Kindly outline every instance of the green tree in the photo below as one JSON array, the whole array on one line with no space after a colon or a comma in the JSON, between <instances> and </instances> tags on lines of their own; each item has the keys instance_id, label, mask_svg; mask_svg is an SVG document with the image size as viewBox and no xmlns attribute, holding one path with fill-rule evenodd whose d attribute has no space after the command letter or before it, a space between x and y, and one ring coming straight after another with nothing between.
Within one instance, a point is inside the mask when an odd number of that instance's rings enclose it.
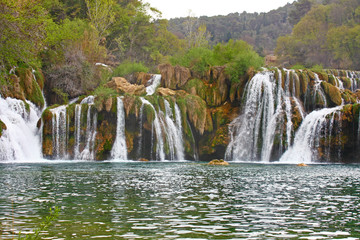
<instances>
[{"instance_id":1,"label":"green tree","mask_svg":"<svg viewBox=\"0 0 360 240\"><path fill-rule=\"evenodd\" d=\"M0 4L0 71L3 71L16 65L20 62L31 64L41 65L38 59L38 52L43 49L43 42L46 36L45 28L47 23L47 15L45 10L41 5L39 0L26 0L20 1L2 0Z\"/></svg>"},{"instance_id":2,"label":"green tree","mask_svg":"<svg viewBox=\"0 0 360 240\"><path fill-rule=\"evenodd\" d=\"M99 36L99 42L103 40L107 35L107 31L108 29L114 21L115 13L114 14L114 9L115 1L113 0L85 0L88 11L87 13L91 23L97 31L97 32Z\"/></svg>"}]
</instances>

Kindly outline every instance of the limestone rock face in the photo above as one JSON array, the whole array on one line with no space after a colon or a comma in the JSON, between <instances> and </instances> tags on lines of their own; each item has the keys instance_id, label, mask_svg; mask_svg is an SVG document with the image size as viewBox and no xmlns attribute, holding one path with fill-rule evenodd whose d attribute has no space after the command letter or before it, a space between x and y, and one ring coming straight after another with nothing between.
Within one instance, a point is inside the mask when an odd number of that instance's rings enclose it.
<instances>
[{"instance_id":1,"label":"limestone rock face","mask_svg":"<svg viewBox=\"0 0 360 240\"><path fill-rule=\"evenodd\" d=\"M141 72L137 72L139 73L134 73L128 76L126 76L126 79L132 84L142 85L146 86L147 82L151 79L152 75L147 73Z\"/></svg>"},{"instance_id":2,"label":"limestone rock face","mask_svg":"<svg viewBox=\"0 0 360 240\"><path fill-rule=\"evenodd\" d=\"M161 96L172 96L176 95L176 92L175 91L168 88L163 88L161 87L157 89L157 93Z\"/></svg>"},{"instance_id":3,"label":"limestone rock face","mask_svg":"<svg viewBox=\"0 0 360 240\"><path fill-rule=\"evenodd\" d=\"M162 64L158 66L158 68L162 77L162 81L161 85L166 88L175 89L179 88L185 85L187 82L191 77L191 73L190 69L184 67L178 66L173 67L171 64Z\"/></svg>"},{"instance_id":4,"label":"limestone rock face","mask_svg":"<svg viewBox=\"0 0 360 240\"><path fill-rule=\"evenodd\" d=\"M106 86L115 90L119 93L127 93L133 95L138 95L136 96L145 95L146 93L146 89L144 85L138 85L129 83L125 78L119 77L113 77L111 81L106 84Z\"/></svg>"}]
</instances>

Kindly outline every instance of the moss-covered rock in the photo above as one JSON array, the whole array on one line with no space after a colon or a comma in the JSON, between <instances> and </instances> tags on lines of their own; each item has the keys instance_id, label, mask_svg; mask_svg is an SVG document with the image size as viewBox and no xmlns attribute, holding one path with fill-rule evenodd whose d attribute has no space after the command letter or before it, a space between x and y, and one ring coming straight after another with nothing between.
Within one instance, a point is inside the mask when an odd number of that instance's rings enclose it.
<instances>
[{"instance_id":1,"label":"moss-covered rock","mask_svg":"<svg viewBox=\"0 0 360 240\"><path fill-rule=\"evenodd\" d=\"M96 159L99 160L109 159L111 153L112 147L114 143L116 134L116 120L115 123L110 123L106 120L103 120L97 130L95 147L96 145Z\"/></svg>"},{"instance_id":2,"label":"moss-covered rock","mask_svg":"<svg viewBox=\"0 0 360 240\"><path fill-rule=\"evenodd\" d=\"M345 77L342 77L340 78L343 83L344 87L345 88L351 90L352 84L351 85L351 80L349 78Z\"/></svg>"},{"instance_id":3,"label":"moss-covered rock","mask_svg":"<svg viewBox=\"0 0 360 240\"><path fill-rule=\"evenodd\" d=\"M346 90L341 91L341 96L344 101L345 104L353 104L357 103L357 99L358 99L356 95L357 94L355 94L349 90L345 89Z\"/></svg>"},{"instance_id":4,"label":"moss-covered rock","mask_svg":"<svg viewBox=\"0 0 360 240\"><path fill-rule=\"evenodd\" d=\"M336 87L328 83L323 81L322 83L321 81L321 85L324 90L325 93L328 101L330 104L330 106L338 106L342 104L342 100L340 90Z\"/></svg>"}]
</instances>

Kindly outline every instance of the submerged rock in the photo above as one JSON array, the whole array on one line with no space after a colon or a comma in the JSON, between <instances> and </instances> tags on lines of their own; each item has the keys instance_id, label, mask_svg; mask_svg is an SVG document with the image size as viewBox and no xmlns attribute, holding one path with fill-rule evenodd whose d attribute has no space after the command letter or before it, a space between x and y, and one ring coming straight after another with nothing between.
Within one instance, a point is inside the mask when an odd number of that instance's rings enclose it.
<instances>
[{"instance_id":1,"label":"submerged rock","mask_svg":"<svg viewBox=\"0 0 360 240\"><path fill-rule=\"evenodd\" d=\"M143 162L149 162L149 160L145 158L141 158L139 159L138 160L138 161Z\"/></svg>"},{"instance_id":2,"label":"submerged rock","mask_svg":"<svg viewBox=\"0 0 360 240\"><path fill-rule=\"evenodd\" d=\"M220 159L215 159L211 161L207 164L210 165L228 165L230 164L222 159L218 160Z\"/></svg>"},{"instance_id":3,"label":"submerged rock","mask_svg":"<svg viewBox=\"0 0 360 240\"><path fill-rule=\"evenodd\" d=\"M304 163L300 163L298 164L297 165L297 166L302 167L308 167L308 165Z\"/></svg>"}]
</instances>

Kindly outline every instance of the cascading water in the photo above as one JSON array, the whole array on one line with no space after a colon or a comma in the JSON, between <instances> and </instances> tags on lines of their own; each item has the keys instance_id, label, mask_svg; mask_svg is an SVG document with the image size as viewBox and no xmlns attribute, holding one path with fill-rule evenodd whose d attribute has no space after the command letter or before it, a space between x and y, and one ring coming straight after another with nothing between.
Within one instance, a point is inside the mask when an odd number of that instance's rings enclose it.
<instances>
[{"instance_id":1,"label":"cascading water","mask_svg":"<svg viewBox=\"0 0 360 240\"><path fill-rule=\"evenodd\" d=\"M116 136L114 144L111 153L112 158L115 159L127 160L127 149L125 135L125 114L123 102L121 97L117 97L117 123Z\"/></svg>"},{"instance_id":2,"label":"cascading water","mask_svg":"<svg viewBox=\"0 0 360 240\"><path fill-rule=\"evenodd\" d=\"M156 136L157 140L156 151L156 159L161 161L165 160L164 144L162 136L162 131L160 123L160 120L156 111L153 105L147 100L141 97L140 100L141 98L142 103L148 105L153 109L155 117L153 122L153 126L155 129ZM141 126L140 126L141 128L143 127Z\"/></svg>"},{"instance_id":3,"label":"cascading water","mask_svg":"<svg viewBox=\"0 0 360 240\"><path fill-rule=\"evenodd\" d=\"M18 160L25 161L37 161L42 158L40 141L37 127L37 123L40 117L38 109L36 109L35 105L30 102L26 101L26 105L23 101L11 98L3 99L0 95L0 119L6 126L0 138L0 161L14 161Z\"/></svg>"},{"instance_id":4,"label":"cascading water","mask_svg":"<svg viewBox=\"0 0 360 240\"><path fill-rule=\"evenodd\" d=\"M282 77L280 72L277 81L273 72L266 71L261 73L256 74L247 85L245 91L245 103L243 113L231 123L229 128L230 136L230 142L227 148L225 156L226 160L245 161L260 161L269 162L273 151L274 140L277 134L280 147L287 149L291 142L293 127L291 120L292 112L291 100L297 97L292 95L290 89L290 73L288 70L285 82L285 91L282 86ZM283 130L285 121L285 134ZM298 107L300 112L303 110Z\"/></svg>"},{"instance_id":5,"label":"cascading water","mask_svg":"<svg viewBox=\"0 0 360 240\"><path fill-rule=\"evenodd\" d=\"M184 147L183 139L182 134L181 113L179 108L175 102L174 107L174 113L168 100L164 100L165 109L165 113L160 110L157 112L152 104L148 100L141 98L142 103L148 105L153 109L155 115L152 128L155 132L156 136L156 160L165 160L166 155L165 152L165 146L168 147L169 152L168 156L168 160L185 160ZM167 140L164 143L164 137ZM175 117L173 116L175 112Z\"/></svg>"},{"instance_id":6,"label":"cascading water","mask_svg":"<svg viewBox=\"0 0 360 240\"><path fill-rule=\"evenodd\" d=\"M80 153L79 158L79 159L84 160L93 160L95 155L94 152L95 144L97 121L97 115L96 111L92 116L91 111L93 104L94 106L94 101L95 97L93 96L88 96L82 100L80 104L86 104L88 105L87 116L87 121L85 139L86 142L84 150ZM81 109L80 107L80 111L81 113Z\"/></svg>"},{"instance_id":7,"label":"cascading water","mask_svg":"<svg viewBox=\"0 0 360 240\"><path fill-rule=\"evenodd\" d=\"M331 141L327 140L333 135L335 115L341 116L341 112L339 110L343 107L339 106L334 108L325 108L320 110L314 111L307 115L296 134L293 146L290 147L283 155L280 159L280 162L293 163L297 163L301 162L308 163L319 160L318 152L320 145L320 140L325 139L328 148L330 148ZM329 149L327 149L329 155L330 154ZM339 133L335 135L340 136ZM330 158L327 155L326 158Z\"/></svg>"},{"instance_id":8,"label":"cascading water","mask_svg":"<svg viewBox=\"0 0 360 240\"><path fill-rule=\"evenodd\" d=\"M68 135L67 118L67 106L61 106L50 110L53 116L52 121L52 125L53 149L55 154L55 158L58 159L66 159L67 157L67 151L66 151Z\"/></svg>"},{"instance_id":9,"label":"cascading water","mask_svg":"<svg viewBox=\"0 0 360 240\"><path fill-rule=\"evenodd\" d=\"M184 160L184 150L183 146L182 129L180 115L180 111L178 107L175 102L176 115L176 119L175 121L173 115L172 110L170 104L167 100L164 100L165 104L165 122L164 127L166 130L167 143L168 143L170 151L170 160Z\"/></svg>"},{"instance_id":10,"label":"cascading water","mask_svg":"<svg viewBox=\"0 0 360 240\"><path fill-rule=\"evenodd\" d=\"M156 89L161 83L161 76L160 74L157 74L153 75L151 79L150 78L149 82L147 82L151 84L147 87L146 88L147 95L153 95L155 93Z\"/></svg>"}]
</instances>

